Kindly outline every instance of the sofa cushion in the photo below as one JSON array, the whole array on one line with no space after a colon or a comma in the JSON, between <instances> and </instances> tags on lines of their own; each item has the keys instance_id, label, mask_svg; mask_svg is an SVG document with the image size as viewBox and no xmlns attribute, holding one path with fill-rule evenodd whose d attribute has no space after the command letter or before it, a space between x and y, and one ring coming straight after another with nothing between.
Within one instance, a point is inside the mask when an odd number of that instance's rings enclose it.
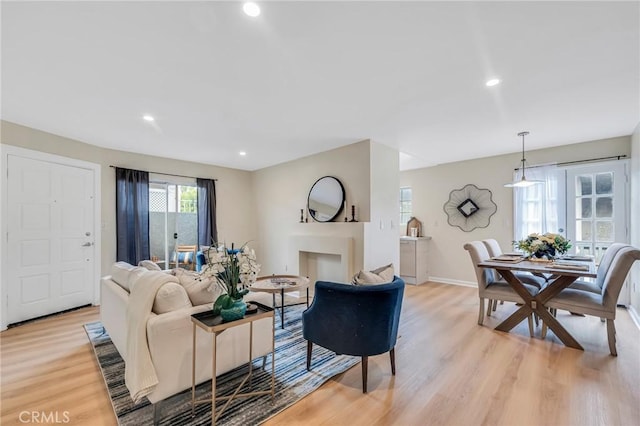
<instances>
[{"instance_id":1,"label":"sofa cushion","mask_svg":"<svg viewBox=\"0 0 640 426\"><path fill-rule=\"evenodd\" d=\"M354 285L371 285L389 283L393 281L394 275L394 269L392 263L373 270L369 271L362 270L354 276L353 281L352 281Z\"/></svg>"},{"instance_id":2,"label":"sofa cushion","mask_svg":"<svg viewBox=\"0 0 640 426\"><path fill-rule=\"evenodd\" d=\"M123 288L128 292L130 292L131 284L134 280L137 280L139 276L150 271L144 267L134 266L122 261L119 261L112 265L111 272L111 279Z\"/></svg>"},{"instance_id":3,"label":"sofa cushion","mask_svg":"<svg viewBox=\"0 0 640 426\"><path fill-rule=\"evenodd\" d=\"M138 266L143 267L149 270L156 271L160 271L162 270L159 265L154 262L150 260L143 260L138 263Z\"/></svg>"},{"instance_id":4,"label":"sofa cushion","mask_svg":"<svg viewBox=\"0 0 640 426\"><path fill-rule=\"evenodd\" d=\"M130 292L129 285L129 281L131 272L135 267L125 262L120 261L113 264L111 268L111 279L116 283L126 290Z\"/></svg>"},{"instance_id":5,"label":"sofa cushion","mask_svg":"<svg viewBox=\"0 0 640 426\"><path fill-rule=\"evenodd\" d=\"M185 270L181 268L176 268L174 271L177 278L186 291L193 305L196 306L204 304L213 303L222 293L221 289L215 284L215 278L209 277L204 277L195 272Z\"/></svg>"},{"instance_id":6,"label":"sofa cushion","mask_svg":"<svg viewBox=\"0 0 640 426\"><path fill-rule=\"evenodd\" d=\"M178 283L169 282L163 285L156 294L152 310L157 314L161 314L185 308L189 308L193 306L189 298L185 289Z\"/></svg>"}]
</instances>

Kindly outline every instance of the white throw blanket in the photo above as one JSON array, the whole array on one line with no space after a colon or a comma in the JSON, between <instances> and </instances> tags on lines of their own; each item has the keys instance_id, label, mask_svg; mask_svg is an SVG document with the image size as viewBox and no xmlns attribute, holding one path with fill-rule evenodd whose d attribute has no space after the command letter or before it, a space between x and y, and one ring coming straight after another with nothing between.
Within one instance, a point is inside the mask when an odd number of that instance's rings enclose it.
<instances>
[{"instance_id":1,"label":"white throw blanket","mask_svg":"<svg viewBox=\"0 0 640 426\"><path fill-rule=\"evenodd\" d=\"M134 402L138 403L143 397L153 392L158 382L156 373L149 350L147 338L147 322L151 314L156 294L165 283L178 281L176 277L163 272L145 271L131 275L129 303L127 309L127 356L125 362L125 383Z\"/></svg>"}]
</instances>

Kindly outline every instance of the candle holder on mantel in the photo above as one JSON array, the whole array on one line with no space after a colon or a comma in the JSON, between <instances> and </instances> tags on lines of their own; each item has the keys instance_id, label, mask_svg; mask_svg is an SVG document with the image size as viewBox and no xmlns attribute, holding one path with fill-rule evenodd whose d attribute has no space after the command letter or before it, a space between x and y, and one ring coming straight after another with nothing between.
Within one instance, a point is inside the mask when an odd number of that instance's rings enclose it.
<instances>
[{"instance_id":1,"label":"candle holder on mantel","mask_svg":"<svg viewBox=\"0 0 640 426\"><path fill-rule=\"evenodd\" d=\"M304 209L300 209L300 223L304 223L304 217L303 213Z\"/></svg>"},{"instance_id":2,"label":"candle holder on mantel","mask_svg":"<svg viewBox=\"0 0 640 426\"><path fill-rule=\"evenodd\" d=\"M357 222L357 220L355 218L355 205L352 205L351 208L351 220L348 222Z\"/></svg>"}]
</instances>

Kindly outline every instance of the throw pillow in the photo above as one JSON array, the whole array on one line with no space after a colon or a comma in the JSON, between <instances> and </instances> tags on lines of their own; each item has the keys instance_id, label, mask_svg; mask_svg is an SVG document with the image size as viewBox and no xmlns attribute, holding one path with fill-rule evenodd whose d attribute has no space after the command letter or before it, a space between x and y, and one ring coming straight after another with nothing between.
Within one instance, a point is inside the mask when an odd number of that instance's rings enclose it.
<instances>
[{"instance_id":1,"label":"throw pillow","mask_svg":"<svg viewBox=\"0 0 640 426\"><path fill-rule=\"evenodd\" d=\"M177 260L178 263L189 264L193 263L193 260L194 252L188 251L190 252L173 252L171 258L171 260L174 264Z\"/></svg>"},{"instance_id":2,"label":"throw pillow","mask_svg":"<svg viewBox=\"0 0 640 426\"><path fill-rule=\"evenodd\" d=\"M156 263L150 260L143 260L139 262L138 266L143 267L149 270L153 270L158 271L163 270Z\"/></svg>"},{"instance_id":3,"label":"throw pillow","mask_svg":"<svg viewBox=\"0 0 640 426\"><path fill-rule=\"evenodd\" d=\"M389 283L393 281L394 273L394 269L392 264L389 264L371 271L367 271L363 270L357 273L354 277L352 283L355 285L372 285Z\"/></svg>"},{"instance_id":4,"label":"throw pillow","mask_svg":"<svg viewBox=\"0 0 640 426\"><path fill-rule=\"evenodd\" d=\"M161 314L185 308L188 308L193 306L184 288L179 284L172 282L170 282L163 285L156 294L153 306L153 312L157 314Z\"/></svg>"},{"instance_id":5,"label":"throw pillow","mask_svg":"<svg viewBox=\"0 0 640 426\"><path fill-rule=\"evenodd\" d=\"M112 280L126 290L129 291L129 276L134 266L131 265L125 262L120 261L113 264L111 268L111 280Z\"/></svg>"},{"instance_id":6,"label":"throw pillow","mask_svg":"<svg viewBox=\"0 0 640 426\"><path fill-rule=\"evenodd\" d=\"M142 274L149 272L146 268L131 265L125 262L116 262L111 269L111 279L118 284L129 293L131 290L131 283L138 279Z\"/></svg>"},{"instance_id":7,"label":"throw pillow","mask_svg":"<svg viewBox=\"0 0 640 426\"><path fill-rule=\"evenodd\" d=\"M127 281L127 287L128 291L131 291L132 285L134 282L138 280L141 276L150 272L149 270L143 267L142 267L137 266L132 268L129 275L128 283Z\"/></svg>"},{"instance_id":8,"label":"throw pillow","mask_svg":"<svg viewBox=\"0 0 640 426\"><path fill-rule=\"evenodd\" d=\"M378 275L383 278L386 282L392 282L395 273L394 271L393 264L390 264L383 266L372 271L370 271Z\"/></svg>"},{"instance_id":9,"label":"throw pillow","mask_svg":"<svg viewBox=\"0 0 640 426\"><path fill-rule=\"evenodd\" d=\"M203 277L198 273L185 270L177 267L174 271L177 278L186 291L194 307L195 306L205 304L212 303L223 293L215 283L215 278L209 277ZM208 287L212 287L211 291Z\"/></svg>"}]
</instances>

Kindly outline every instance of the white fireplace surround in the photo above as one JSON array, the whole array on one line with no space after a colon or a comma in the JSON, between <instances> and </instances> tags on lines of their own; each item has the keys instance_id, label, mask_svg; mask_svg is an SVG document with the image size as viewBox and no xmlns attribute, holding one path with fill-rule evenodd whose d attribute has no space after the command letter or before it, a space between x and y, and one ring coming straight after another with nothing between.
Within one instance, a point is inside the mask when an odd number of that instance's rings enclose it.
<instances>
[{"instance_id":1,"label":"white fireplace surround","mask_svg":"<svg viewBox=\"0 0 640 426\"><path fill-rule=\"evenodd\" d=\"M353 269L354 249L354 239L350 237L318 236L310 235L300 235L298 236L291 236L289 240L289 256L291 265L295 265L299 270L295 272L300 273L301 266L300 265L305 253L311 253L335 255L340 256L340 275L345 283L349 283L354 273Z\"/></svg>"}]
</instances>

